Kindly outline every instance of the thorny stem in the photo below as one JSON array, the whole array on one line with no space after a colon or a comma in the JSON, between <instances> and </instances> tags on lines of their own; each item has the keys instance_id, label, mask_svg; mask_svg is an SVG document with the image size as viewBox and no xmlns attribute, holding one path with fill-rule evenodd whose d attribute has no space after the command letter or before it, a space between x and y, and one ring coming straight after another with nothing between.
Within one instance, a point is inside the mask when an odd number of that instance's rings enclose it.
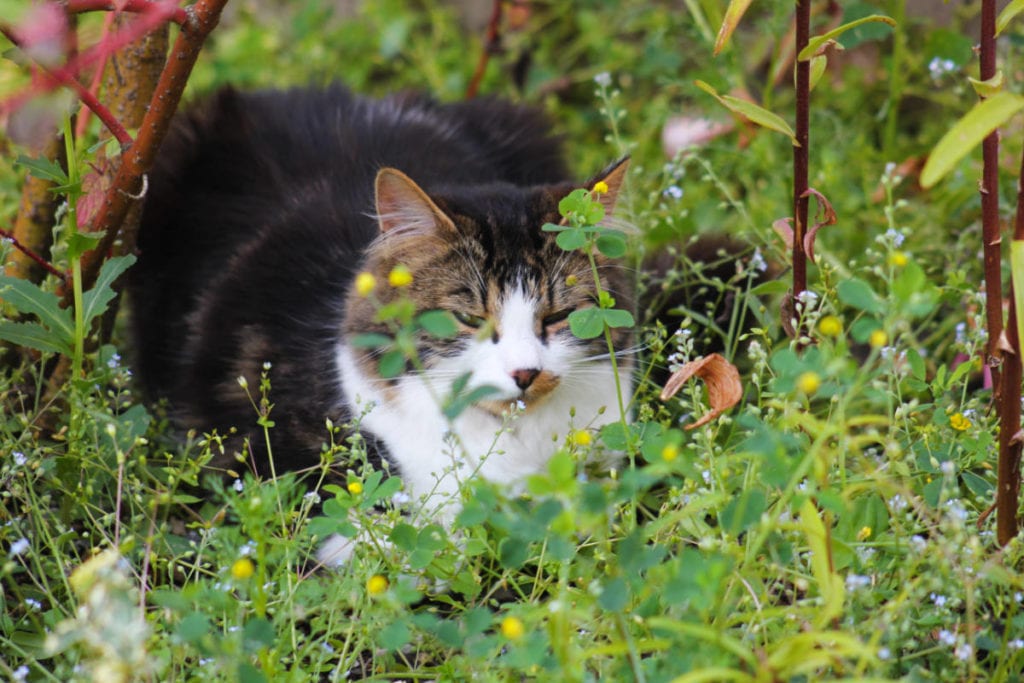
<instances>
[{"instance_id":1,"label":"thorny stem","mask_svg":"<svg viewBox=\"0 0 1024 683\"><path fill-rule=\"evenodd\" d=\"M113 245L125 216L136 196L142 177L152 166L161 143L166 135L189 75L207 35L212 31L227 0L199 0L188 9L190 18L183 26L170 53L167 63L161 75L135 143L121 158L121 165L94 219L92 230L105 232L103 239L97 248L85 254L83 276L86 285L90 286L94 283L105 256Z\"/></svg>"},{"instance_id":2,"label":"thorny stem","mask_svg":"<svg viewBox=\"0 0 1024 683\"><path fill-rule=\"evenodd\" d=\"M810 81L810 60L797 60L795 64L796 82L796 96L795 131L797 143L793 149L794 211L794 229L792 255L793 275L793 301L796 320L802 320L802 305L799 294L807 289L807 270L804 249L804 236L807 228L809 197L806 192L808 188L809 101ZM797 55L809 43L811 0L796 0L796 49ZM804 335L797 329L797 339Z\"/></svg>"},{"instance_id":3,"label":"thorny stem","mask_svg":"<svg viewBox=\"0 0 1024 683\"><path fill-rule=\"evenodd\" d=\"M1017 534L1017 511L1020 483L1020 463L1021 445L1018 437L1021 415L1021 361L1016 329L1016 316L1011 305L1008 329L1004 330L1002 315L1001 238L999 221L998 166L999 138L996 130L983 140L983 176L981 186L983 249L988 339L985 361L992 373L994 394L999 415L999 452L997 470L997 541L1003 546ZM995 0L982 0L980 54L980 78L985 81L996 76ZM1023 200L1018 194L1018 212L1014 237L1024 236L1024 226L1020 208ZM1014 293L1011 284L1010 297Z\"/></svg>"},{"instance_id":4,"label":"thorny stem","mask_svg":"<svg viewBox=\"0 0 1024 683\"><path fill-rule=\"evenodd\" d=\"M478 94L479 88L491 55L498 51L500 44L500 24L503 12L503 0L493 0L492 12L488 24L486 40L481 55L466 91L465 98L472 99Z\"/></svg>"}]
</instances>

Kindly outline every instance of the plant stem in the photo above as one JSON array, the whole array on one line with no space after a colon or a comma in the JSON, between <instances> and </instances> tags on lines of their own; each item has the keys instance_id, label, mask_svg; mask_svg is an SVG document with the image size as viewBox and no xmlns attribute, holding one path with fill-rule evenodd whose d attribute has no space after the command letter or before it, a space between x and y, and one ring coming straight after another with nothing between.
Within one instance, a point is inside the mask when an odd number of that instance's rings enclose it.
<instances>
[{"instance_id":1,"label":"plant stem","mask_svg":"<svg viewBox=\"0 0 1024 683\"><path fill-rule=\"evenodd\" d=\"M796 80L796 96L795 131L797 143L794 147L793 165L794 229L792 254L794 311L798 320L803 318L799 294L807 289L806 257L803 248L808 216L809 197L805 194L808 188L809 103L810 83L810 60L797 60L795 64ZM809 43L811 0L796 0L796 49L797 55ZM803 336L798 328L797 337Z\"/></svg>"},{"instance_id":2,"label":"plant stem","mask_svg":"<svg viewBox=\"0 0 1024 683\"><path fill-rule=\"evenodd\" d=\"M74 342L71 377L74 381L81 377L84 353L85 326L83 301L84 297L82 279L81 256L76 249L70 249L69 254L72 278L74 325ZM74 140L70 114L65 114L63 125L67 164L68 185L67 198L68 207L66 219L67 239L71 239L78 233L77 216L77 201L80 190L77 186L80 181L80 175L74 145Z\"/></svg>"}]
</instances>

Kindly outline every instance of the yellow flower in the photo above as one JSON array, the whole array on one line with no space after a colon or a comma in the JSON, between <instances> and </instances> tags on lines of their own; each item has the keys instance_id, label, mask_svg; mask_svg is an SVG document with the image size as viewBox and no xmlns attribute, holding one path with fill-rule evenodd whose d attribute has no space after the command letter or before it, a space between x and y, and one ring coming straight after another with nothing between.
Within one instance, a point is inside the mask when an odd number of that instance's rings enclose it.
<instances>
[{"instance_id":1,"label":"yellow flower","mask_svg":"<svg viewBox=\"0 0 1024 683\"><path fill-rule=\"evenodd\" d=\"M376 279L371 273L365 272L361 272L356 276L354 285L357 293L360 297L366 297L373 291L376 285Z\"/></svg>"},{"instance_id":2,"label":"yellow flower","mask_svg":"<svg viewBox=\"0 0 1024 683\"><path fill-rule=\"evenodd\" d=\"M586 446L590 444L592 440L591 434L585 430L574 430L570 435L570 440L573 445L578 446Z\"/></svg>"},{"instance_id":3,"label":"yellow flower","mask_svg":"<svg viewBox=\"0 0 1024 683\"><path fill-rule=\"evenodd\" d=\"M961 413L958 412L950 417L950 426L957 431L964 431L970 428L972 425L971 421Z\"/></svg>"},{"instance_id":4,"label":"yellow flower","mask_svg":"<svg viewBox=\"0 0 1024 683\"><path fill-rule=\"evenodd\" d=\"M375 574L369 578L366 584L367 591L371 596L379 595L387 590L389 586L388 578L378 574Z\"/></svg>"},{"instance_id":5,"label":"yellow flower","mask_svg":"<svg viewBox=\"0 0 1024 683\"><path fill-rule=\"evenodd\" d=\"M565 282L566 286L571 287L575 286L578 282L578 276L571 274L566 277Z\"/></svg>"},{"instance_id":6,"label":"yellow flower","mask_svg":"<svg viewBox=\"0 0 1024 683\"><path fill-rule=\"evenodd\" d=\"M603 181L599 181L594 184L592 191L596 194L607 194L609 191L609 187L607 183Z\"/></svg>"},{"instance_id":7,"label":"yellow flower","mask_svg":"<svg viewBox=\"0 0 1024 683\"><path fill-rule=\"evenodd\" d=\"M894 251L889 255L888 262L891 266L901 267L907 265L909 259L905 252L899 251Z\"/></svg>"},{"instance_id":8,"label":"yellow flower","mask_svg":"<svg viewBox=\"0 0 1024 683\"><path fill-rule=\"evenodd\" d=\"M678 446L672 443L668 443L661 451L661 456L664 461L669 462L673 460L678 456L679 452Z\"/></svg>"},{"instance_id":9,"label":"yellow flower","mask_svg":"<svg viewBox=\"0 0 1024 683\"><path fill-rule=\"evenodd\" d=\"M814 394L819 388L821 383L820 376L816 373L812 371L808 371L801 374L797 379L797 388L803 393L809 395Z\"/></svg>"},{"instance_id":10,"label":"yellow flower","mask_svg":"<svg viewBox=\"0 0 1024 683\"><path fill-rule=\"evenodd\" d=\"M525 633L525 627L522 621L516 617L512 616L507 616L502 621L500 625L501 634L508 639L513 641L521 639Z\"/></svg>"},{"instance_id":11,"label":"yellow flower","mask_svg":"<svg viewBox=\"0 0 1024 683\"><path fill-rule=\"evenodd\" d=\"M232 578L239 581L243 581L252 577L255 571L255 565L248 557L241 557L232 564L230 571Z\"/></svg>"},{"instance_id":12,"label":"yellow flower","mask_svg":"<svg viewBox=\"0 0 1024 683\"><path fill-rule=\"evenodd\" d=\"M879 329L872 332L869 337L869 344L874 348L879 348L885 346L888 341L888 336L884 330Z\"/></svg>"},{"instance_id":13,"label":"yellow flower","mask_svg":"<svg viewBox=\"0 0 1024 683\"><path fill-rule=\"evenodd\" d=\"M818 327L821 334L831 337L836 337L840 335L843 329L841 320L837 316L831 315L827 315L820 320Z\"/></svg>"},{"instance_id":14,"label":"yellow flower","mask_svg":"<svg viewBox=\"0 0 1024 683\"><path fill-rule=\"evenodd\" d=\"M360 495L363 491L363 485L358 481L352 481L347 484L347 489L351 495Z\"/></svg>"},{"instance_id":15,"label":"yellow flower","mask_svg":"<svg viewBox=\"0 0 1024 683\"><path fill-rule=\"evenodd\" d=\"M872 534L873 529L869 526L864 526L858 531L857 536L857 541L864 541L869 538Z\"/></svg>"},{"instance_id":16,"label":"yellow flower","mask_svg":"<svg viewBox=\"0 0 1024 683\"><path fill-rule=\"evenodd\" d=\"M388 276L389 285L395 288L401 288L409 286L413 281L413 275L405 265L399 264L392 269Z\"/></svg>"}]
</instances>

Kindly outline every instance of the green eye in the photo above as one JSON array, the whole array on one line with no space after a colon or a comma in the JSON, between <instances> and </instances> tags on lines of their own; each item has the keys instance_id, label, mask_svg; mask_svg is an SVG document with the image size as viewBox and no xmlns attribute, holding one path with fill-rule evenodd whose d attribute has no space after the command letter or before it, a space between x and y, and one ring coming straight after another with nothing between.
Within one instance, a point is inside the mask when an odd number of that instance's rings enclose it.
<instances>
[{"instance_id":1,"label":"green eye","mask_svg":"<svg viewBox=\"0 0 1024 683\"><path fill-rule=\"evenodd\" d=\"M574 308L567 308L555 312L547 316L542 319L542 325L545 327L551 326L563 321L573 312Z\"/></svg>"},{"instance_id":2,"label":"green eye","mask_svg":"<svg viewBox=\"0 0 1024 683\"><path fill-rule=\"evenodd\" d=\"M486 321L483 317L461 311L452 311L453 314L460 323L472 328L479 328L484 325Z\"/></svg>"}]
</instances>

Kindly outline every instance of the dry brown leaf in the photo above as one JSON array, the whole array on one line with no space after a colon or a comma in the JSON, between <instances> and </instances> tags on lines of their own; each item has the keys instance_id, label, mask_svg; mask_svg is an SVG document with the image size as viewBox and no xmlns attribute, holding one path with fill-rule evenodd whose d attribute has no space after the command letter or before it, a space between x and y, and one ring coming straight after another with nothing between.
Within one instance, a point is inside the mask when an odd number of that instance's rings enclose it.
<instances>
[{"instance_id":1,"label":"dry brown leaf","mask_svg":"<svg viewBox=\"0 0 1024 683\"><path fill-rule=\"evenodd\" d=\"M791 251L793 246L794 236L794 231L792 225L793 221L792 217L786 217L775 220L772 225L773 230L778 234L783 241L787 251Z\"/></svg>"},{"instance_id":2,"label":"dry brown leaf","mask_svg":"<svg viewBox=\"0 0 1024 683\"><path fill-rule=\"evenodd\" d=\"M818 204L818 211L815 217L815 223L807 232L804 236L804 252L809 260L813 263L815 262L814 247L814 243L818 230L825 225L834 225L837 221L837 216L830 202L817 190L813 188L809 188L802 193L801 197L807 197L814 196Z\"/></svg>"},{"instance_id":3,"label":"dry brown leaf","mask_svg":"<svg viewBox=\"0 0 1024 683\"><path fill-rule=\"evenodd\" d=\"M660 395L660 400L665 401L674 396L687 381L693 377L701 378L707 386L711 410L700 419L684 428L690 430L708 423L739 402L743 394L743 389L737 368L723 357L716 353L690 362L672 374L666 383Z\"/></svg>"}]
</instances>

